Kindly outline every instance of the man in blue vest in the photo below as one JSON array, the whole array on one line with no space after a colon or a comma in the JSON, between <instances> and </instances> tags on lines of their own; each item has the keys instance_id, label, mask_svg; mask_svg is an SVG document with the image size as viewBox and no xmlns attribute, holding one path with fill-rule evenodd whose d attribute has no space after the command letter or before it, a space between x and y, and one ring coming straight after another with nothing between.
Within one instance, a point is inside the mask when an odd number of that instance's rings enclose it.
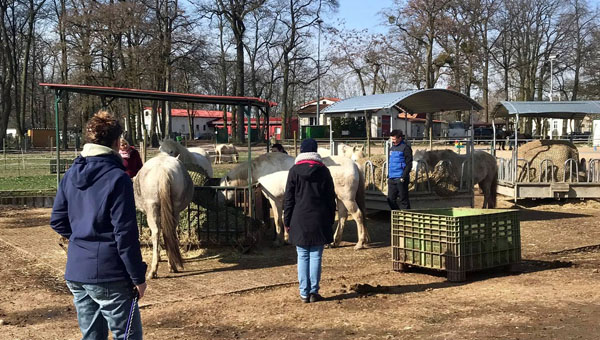
<instances>
[{"instance_id":1,"label":"man in blue vest","mask_svg":"<svg viewBox=\"0 0 600 340\"><path fill-rule=\"evenodd\" d=\"M389 206L392 210L405 209L410 209L408 190L413 159L412 149L404 140L404 135L401 130L395 129L390 133L392 144L389 152L388 165L389 163L388 182L388 194L387 198ZM400 206L395 202L398 197Z\"/></svg>"}]
</instances>

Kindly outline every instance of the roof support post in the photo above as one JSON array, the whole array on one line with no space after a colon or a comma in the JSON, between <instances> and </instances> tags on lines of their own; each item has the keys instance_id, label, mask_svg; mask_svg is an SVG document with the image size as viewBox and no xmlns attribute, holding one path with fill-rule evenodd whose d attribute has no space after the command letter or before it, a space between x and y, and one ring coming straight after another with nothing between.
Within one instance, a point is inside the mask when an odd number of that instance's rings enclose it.
<instances>
[{"instance_id":1,"label":"roof support post","mask_svg":"<svg viewBox=\"0 0 600 340\"><path fill-rule=\"evenodd\" d=\"M471 107L470 112L470 161L471 159L470 166L470 178L471 186L470 184L471 196L471 208L474 208L474 172L474 154L475 150L474 141L474 130L473 126L474 114L474 109L475 108ZM430 137L431 139L431 135L430 133Z\"/></svg>"},{"instance_id":2,"label":"roof support post","mask_svg":"<svg viewBox=\"0 0 600 340\"><path fill-rule=\"evenodd\" d=\"M515 204L517 203L517 199L518 173L517 174L518 168L518 132L519 118L519 114L517 111L514 127L514 136L515 134L514 141L513 154L513 158L514 182L513 180L514 186L514 200Z\"/></svg>"},{"instance_id":3,"label":"roof support post","mask_svg":"<svg viewBox=\"0 0 600 340\"><path fill-rule=\"evenodd\" d=\"M372 112L370 111L365 111L367 110L364 111L365 117L366 132L367 142L367 154L369 159L370 159L371 153L370 143L371 139L371 133L372 129L371 128L372 122L371 124L372 118ZM330 129L331 131L331 126Z\"/></svg>"},{"instance_id":4,"label":"roof support post","mask_svg":"<svg viewBox=\"0 0 600 340\"><path fill-rule=\"evenodd\" d=\"M266 128L266 139L267 153L270 152L270 110L270 106L266 106L265 110Z\"/></svg>"},{"instance_id":5,"label":"roof support post","mask_svg":"<svg viewBox=\"0 0 600 340\"><path fill-rule=\"evenodd\" d=\"M62 90L55 89L55 128L56 150L56 159L57 187L57 191L59 186L60 180L60 157L59 134L59 103L62 98Z\"/></svg>"},{"instance_id":6,"label":"roof support post","mask_svg":"<svg viewBox=\"0 0 600 340\"><path fill-rule=\"evenodd\" d=\"M496 144L496 128L495 124L494 117L492 117L492 125L493 133L491 149L491 153L495 158L496 152L496 148L495 150Z\"/></svg>"},{"instance_id":7,"label":"roof support post","mask_svg":"<svg viewBox=\"0 0 600 340\"><path fill-rule=\"evenodd\" d=\"M252 188L253 184L252 177L252 169L251 164L252 166L251 141L251 110L250 106L246 106L243 111L247 119L247 142L248 160L247 158L248 166L248 208L250 215L251 220L254 218L253 200L252 193L253 195ZM239 112L240 114L243 112Z\"/></svg>"}]
</instances>

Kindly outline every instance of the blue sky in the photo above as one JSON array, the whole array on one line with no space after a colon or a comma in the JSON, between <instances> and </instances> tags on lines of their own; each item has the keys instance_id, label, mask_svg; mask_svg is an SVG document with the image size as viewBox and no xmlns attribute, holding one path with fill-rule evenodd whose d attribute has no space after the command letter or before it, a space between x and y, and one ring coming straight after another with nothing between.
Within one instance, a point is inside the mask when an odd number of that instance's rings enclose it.
<instances>
[{"instance_id":1,"label":"blue sky","mask_svg":"<svg viewBox=\"0 0 600 340\"><path fill-rule=\"evenodd\" d=\"M393 0L339 0L340 6L337 14L333 19L341 19L345 21L347 28L362 29L368 28L370 31L383 33L387 30L381 24L382 19L378 14L378 12L387 7L391 7L393 3ZM332 24L335 20L331 20Z\"/></svg>"}]
</instances>

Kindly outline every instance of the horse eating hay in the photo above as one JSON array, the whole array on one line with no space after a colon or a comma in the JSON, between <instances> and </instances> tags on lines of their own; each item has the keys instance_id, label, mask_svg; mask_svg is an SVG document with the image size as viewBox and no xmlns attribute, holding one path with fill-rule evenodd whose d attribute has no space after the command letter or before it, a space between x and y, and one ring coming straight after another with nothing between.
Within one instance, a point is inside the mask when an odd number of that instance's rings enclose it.
<instances>
[{"instance_id":1,"label":"horse eating hay","mask_svg":"<svg viewBox=\"0 0 600 340\"><path fill-rule=\"evenodd\" d=\"M171 272L177 272L179 267L183 267L183 261L179 247L177 235L177 229L180 212L186 208L191 200L194 192L194 187L190 176L179 159L164 154L160 154L145 163L134 179L134 191L136 207L146 214L148 223L151 230L151 237L153 245L153 257L150 271L147 276L148 280L157 277L158 264L160 259L159 242L161 229Z\"/></svg>"},{"instance_id":2,"label":"horse eating hay","mask_svg":"<svg viewBox=\"0 0 600 340\"><path fill-rule=\"evenodd\" d=\"M213 177L213 169L210 161L206 156L201 154L202 152L206 153L202 148L192 148L188 149L174 140L166 139L161 144L159 150L173 157L178 157L188 171L192 172L205 173L208 178ZM205 183L197 183L201 185Z\"/></svg>"},{"instance_id":3,"label":"horse eating hay","mask_svg":"<svg viewBox=\"0 0 600 340\"><path fill-rule=\"evenodd\" d=\"M474 183L477 183L483 192L484 198L483 208L495 208L498 182L497 175L497 166L495 158L486 152L482 151L475 151L473 155L474 159ZM443 168L445 167L437 164L442 161L449 162L451 171L443 171L453 174L451 181L460 186L460 174L463 173L463 162L464 164L464 179L470 179L469 173L471 172L471 154L461 155L457 154L451 150L440 150L426 151L420 150L415 152L413 158L415 162L421 160L426 162L429 169ZM459 183L456 182L458 178Z\"/></svg>"},{"instance_id":4,"label":"horse eating hay","mask_svg":"<svg viewBox=\"0 0 600 340\"><path fill-rule=\"evenodd\" d=\"M369 236L365 226L365 188L364 177L356 164L348 158L335 156L323 158L323 162L329 169L334 181L334 188L337 197L338 223L334 238L334 246L339 245L348 213L352 215L357 224L358 232L358 241L354 249L362 249L369 241ZM253 181L258 181L263 187L263 192L270 202L274 210L275 224L278 237L274 245L281 245L287 237L284 231L282 218L283 201L288 170L294 165L294 158L281 153L269 153L260 156L252 161L252 173ZM247 163L243 163L232 170L221 180L221 186L247 186Z\"/></svg>"}]
</instances>

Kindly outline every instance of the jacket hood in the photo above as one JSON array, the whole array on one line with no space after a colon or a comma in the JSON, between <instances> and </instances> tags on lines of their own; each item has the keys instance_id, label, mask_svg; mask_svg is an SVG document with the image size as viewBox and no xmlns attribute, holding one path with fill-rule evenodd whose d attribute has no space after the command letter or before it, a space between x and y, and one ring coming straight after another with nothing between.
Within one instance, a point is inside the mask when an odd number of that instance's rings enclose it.
<instances>
[{"instance_id":1,"label":"jacket hood","mask_svg":"<svg viewBox=\"0 0 600 340\"><path fill-rule=\"evenodd\" d=\"M314 176L324 165L320 156L317 152L307 152L299 154L296 158L295 163L297 165L306 165L304 166L297 166L296 171L300 177L307 179L307 180Z\"/></svg>"},{"instance_id":2,"label":"jacket hood","mask_svg":"<svg viewBox=\"0 0 600 340\"><path fill-rule=\"evenodd\" d=\"M121 157L115 151L110 148L100 145L88 143L84 147L80 156L75 159L69 171L69 179L77 189L84 189L90 186L100 179L106 173L116 168L125 170Z\"/></svg>"}]
</instances>

